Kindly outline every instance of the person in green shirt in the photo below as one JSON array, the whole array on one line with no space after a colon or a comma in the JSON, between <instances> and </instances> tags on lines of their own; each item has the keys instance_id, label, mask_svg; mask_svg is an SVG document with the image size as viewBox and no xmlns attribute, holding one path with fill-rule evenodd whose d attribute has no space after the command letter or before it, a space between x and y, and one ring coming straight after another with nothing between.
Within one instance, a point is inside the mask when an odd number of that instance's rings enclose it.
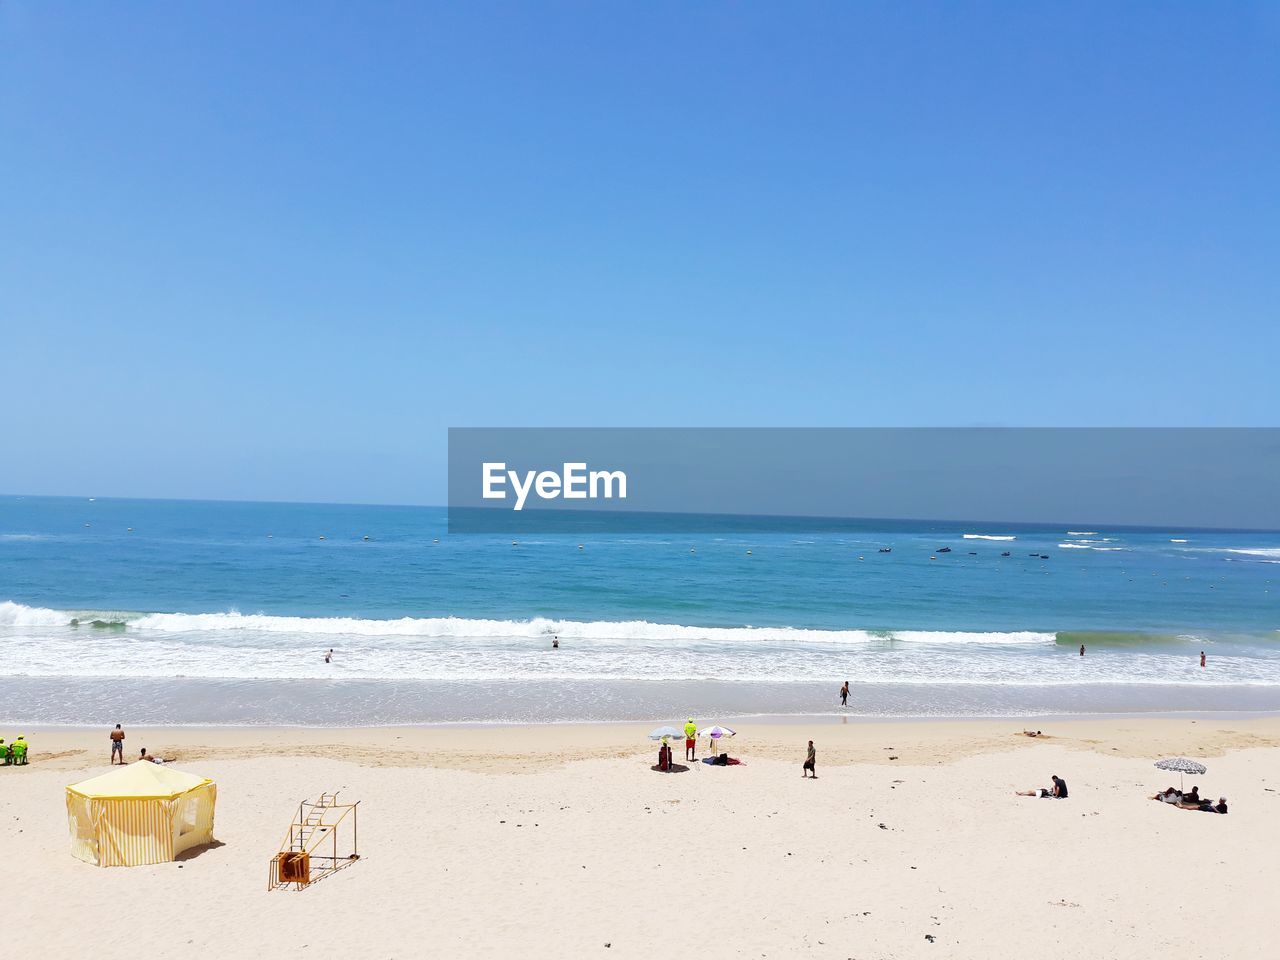
<instances>
[{"instance_id":1,"label":"person in green shirt","mask_svg":"<svg viewBox=\"0 0 1280 960\"><path fill-rule=\"evenodd\" d=\"M697 727L692 717L689 717L684 728L685 738L686 759L696 761L696 745Z\"/></svg>"}]
</instances>

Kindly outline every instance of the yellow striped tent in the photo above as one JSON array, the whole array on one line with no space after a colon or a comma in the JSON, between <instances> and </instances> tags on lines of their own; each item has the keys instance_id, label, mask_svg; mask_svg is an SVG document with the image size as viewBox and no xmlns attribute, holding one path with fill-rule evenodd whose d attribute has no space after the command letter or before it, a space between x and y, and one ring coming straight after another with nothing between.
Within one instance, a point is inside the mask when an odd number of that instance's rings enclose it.
<instances>
[{"instance_id":1,"label":"yellow striped tent","mask_svg":"<svg viewBox=\"0 0 1280 960\"><path fill-rule=\"evenodd\" d=\"M167 766L141 760L65 788L73 855L87 862L102 866L130 866L169 862L185 850L211 842L216 794L215 782Z\"/></svg>"}]
</instances>

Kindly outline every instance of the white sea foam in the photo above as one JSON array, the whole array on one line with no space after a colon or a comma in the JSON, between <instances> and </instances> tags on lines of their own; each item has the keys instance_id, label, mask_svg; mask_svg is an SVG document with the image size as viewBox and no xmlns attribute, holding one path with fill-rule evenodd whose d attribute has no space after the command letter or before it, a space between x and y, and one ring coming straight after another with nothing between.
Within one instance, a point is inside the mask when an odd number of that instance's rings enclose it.
<instances>
[{"instance_id":1,"label":"white sea foam","mask_svg":"<svg viewBox=\"0 0 1280 960\"><path fill-rule=\"evenodd\" d=\"M153 634L176 636L205 633L244 634L270 642L270 636L317 637L500 640L546 640L551 637L598 642L643 642L751 644L786 643L823 644L864 644L897 642L931 644L1023 644L1053 642L1053 633L1027 632L822 630L787 627L717 627L631 621L579 621L536 618L525 620L501 620L454 618L418 618L380 619L291 617L232 612L201 614L173 613L111 613L54 610L0 602L0 626L50 627L86 625L95 620L123 627L127 634L143 637Z\"/></svg>"},{"instance_id":2,"label":"white sea foam","mask_svg":"<svg viewBox=\"0 0 1280 960\"><path fill-rule=\"evenodd\" d=\"M1096 531L1074 531L1068 530L1066 532L1068 536L1077 537L1081 537L1096 536L1098 532Z\"/></svg>"},{"instance_id":3,"label":"white sea foam","mask_svg":"<svg viewBox=\"0 0 1280 960\"><path fill-rule=\"evenodd\" d=\"M1089 542L1063 542L1058 544L1059 549L1078 549L1099 551L1103 552L1126 551L1128 548L1120 547L1116 547L1098 546L1093 544L1104 541L1093 541Z\"/></svg>"},{"instance_id":4,"label":"white sea foam","mask_svg":"<svg viewBox=\"0 0 1280 960\"><path fill-rule=\"evenodd\" d=\"M1186 539L1172 539L1168 542L1175 543L1187 543L1190 542Z\"/></svg>"},{"instance_id":5,"label":"white sea foam","mask_svg":"<svg viewBox=\"0 0 1280 960\"><path fill-rule=\"evenodd\" d=\"M964 539L973 539L995 541L1011 541L1016 540L1016 536L1010 535L967 534L962 535Z\"/></svg>"},{"instance_id":6,"label":"white sea foam","mask_svg":"<svg viewBox=\"0 0 1280 960\"><path fill-rule=\"evenodd\" d=\"M0 602L0 626L68 626L75 615L68 612L41 608L34 608L9 601Z\"/></svg>"},{"instance_id":7,"label":"white sea foam","mask_svg":"<svg viewBox=\"0 0 1280 960\"><path fill-rule=\"evenodd\" d=\"M1266 548L1227 548L1225 552L1236 554L1269 558L1276 559L1280 559L1280 547L1270 547Z\"/></svg>"},{"instance_id":8,"label":"white sea foam","mask_svg":"<svg viewBox=\"0 0 1280 960\"><path fill-rule=\"evenodd\" d=\"M1054 633L1026 631L1002 632L917 631L893 631L890 635L893 640L941 645L955 644L1035 645L1055 642L1056 637Z\"/></svg>"}]
</instances>

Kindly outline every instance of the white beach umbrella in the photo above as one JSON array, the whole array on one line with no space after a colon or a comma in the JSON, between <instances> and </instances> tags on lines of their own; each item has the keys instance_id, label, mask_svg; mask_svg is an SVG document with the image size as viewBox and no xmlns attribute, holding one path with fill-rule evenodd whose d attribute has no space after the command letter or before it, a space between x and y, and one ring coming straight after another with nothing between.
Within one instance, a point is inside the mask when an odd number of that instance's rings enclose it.
<instances>
[{"instance_id":1,"label":"white beach umbrella","mask_svg":"<svg viewBox=\"0 0 1280 960\"><path fill-rule=\"evenodd\" d=\"M1180 772L1180 788L1183 783L1182 774L1203 775L1207 772L1207 767L1203 764L1193 760L1179 757L1166 759L1158 761L1154 764L1158 769Z\"/></svg>"},{"instance_id":2,"label":"white beach umbrella","mask_svg":"<svg viewBox=\"0 0 1280 960\"><path fill-rule=\"evenodd\" d=\"M667 738L679 739L684 736L683 731L677 729L671 726L663 726L654 730L648 734L648 738L652 740L661 740Z\"/></svg>"}]
</instances>

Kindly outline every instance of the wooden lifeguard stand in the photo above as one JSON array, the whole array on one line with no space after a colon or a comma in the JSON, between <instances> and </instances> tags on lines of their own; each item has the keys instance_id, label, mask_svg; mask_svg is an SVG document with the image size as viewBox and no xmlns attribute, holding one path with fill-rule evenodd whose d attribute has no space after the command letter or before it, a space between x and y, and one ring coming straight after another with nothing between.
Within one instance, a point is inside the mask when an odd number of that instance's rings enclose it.
<instances>
[{"instance_id":1,"label":"wooden lifeguard stand","mask_svg":"<svg viewBox=\"0 0 1280 960\"><path fill-rule=\"evenodd\" d=\"M330 875L358 860L358 803L338 804L336 793L322 794L316 802L300 802L296 816L269 867L268 891L291 885L299 890Z\"/></svg>"}]
</instances>

